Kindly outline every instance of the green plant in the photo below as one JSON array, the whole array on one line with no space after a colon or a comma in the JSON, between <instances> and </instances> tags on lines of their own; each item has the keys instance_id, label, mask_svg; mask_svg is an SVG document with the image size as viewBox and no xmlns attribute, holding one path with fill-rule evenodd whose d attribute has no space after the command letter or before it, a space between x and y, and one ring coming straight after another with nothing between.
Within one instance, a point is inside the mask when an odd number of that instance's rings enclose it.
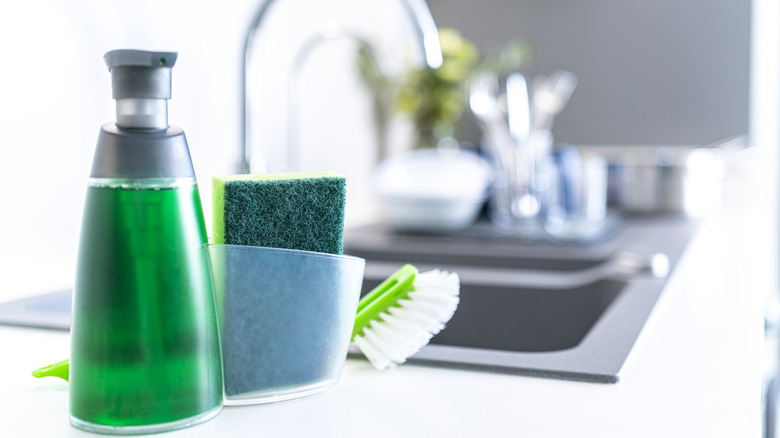
<instances>
[{"instance_id":1,"label":"green plant","mask_svg":"<svg viewBox=\"0 0 780 438\"><path fill-rule=\"evenodd\" d=\"M475 45L463 37L457 30L450 28L441 28L439 34L443 57L442 65L437 68L410 69L405 76L398 93L397 108L411 117L417 132L417 143L414 147L432 147L437 145L439 139L452 136L456 125L465 110L468 81L479 60L479 54Z\"/></svg>"},{"instance_id":2,"label":"green plant","mask_svg":"<svg viewBox=\"0 0 780 438\"><path fill-rule=\"evenodd\" d=\"M392 81L384 76L379 69L369 47L361 44L358 55L358 67L364 80L374 94L378 128L384 133L385 120L390 108L394 108L409 116L416 129L416 148L437 146L440 139L453 136L456 127L466 109L469 80L477 69L489 69L501 74L524 67L530 60L532 52L528 43L520 40L509 41L500 52L482 57L476 45L464 37L455 28L439 28L439 36L443 58L441 66L437 68L411 68L399 79Z\"/></svg>"}]
</instances>

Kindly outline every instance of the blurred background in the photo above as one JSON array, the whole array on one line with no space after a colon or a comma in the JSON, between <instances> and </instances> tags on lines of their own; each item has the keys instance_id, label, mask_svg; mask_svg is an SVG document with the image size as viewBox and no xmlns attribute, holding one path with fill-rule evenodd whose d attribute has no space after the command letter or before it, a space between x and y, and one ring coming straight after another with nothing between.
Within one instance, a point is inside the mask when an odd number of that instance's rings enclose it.
<instances>
[{"instance_id":1,"label":"blurred background","mask_svg":"<svg viewBox=\"0 0 780 438\"><path fill-rule=\"evenodd\" d=\"M414 128L404 116L390 121L381 140L375 125L372 95L356 67L354 42L335 42L298 61L294 59L308 43L296 38L311 19L334 12L358 23L372 13L381 17L372 27L394 59L422 59L422 53L399 36L414 32L394 2L342 2L353 8L337 9L305 2L286 10L279 7L257 31L257 15L266 2L255 0L224 2L151 1L33 0L0 5L0 46L4 55L0 72L0 196L4 202L0 218L0 238L5 245L0 261L5 286L0 289L2 299L68 286L72 277L83 199L99 126L115 119L109 76L101 56L114 48L179 51L179 58L173 72L173 98L169 104L169 120L186 131L208 221L211 176L246 172L244 133L245 97L260 109L246 116L249 124L262 115L271 128L296 123L298 150L304 170L322 168L345 173L350 185L347 227L377 219L370 173L379 159L409 147ZM557 141L596 147L698 146L736 137L764 151L759 169L766 178L760 194L767 202L767 215L775 215L778 183L775 179L778 113L778 10L773 1L685 1L593 0L585 2L526 0L428 0L431 16L439 27L455 28L484 54L499 52L509 41L521 39L532 47L532 60L522 67L529 77L562 68L577 73L580 84L552 131ZM261 40L252 47L269 47L260 54L247 49L253 68L263 73L246 78L270 89L280 88L273 74L289 78L292 72L284 62L300 62L293 74L303 93L292 110L270 91L257 97L244 89L245 48L252 28ZM259 129L246 142L268 156L283 148L290 130ZM472 119L464 115L456 129L457 140L478 143L481 138ZM768 237L776 241L774 230L767 229Z\"/></svg>"},{"instance_id":2,"label":"blurred background","mask_svg":"<svg viewBox=\"0 0 780 438\"><path fill-rule=\"evenodd\" d=\"M554 133L558 141L592 145L704 145L730 136L746 134L749 129L751 1L681 1L663 0L654 2L597 0L584 2L491 0L483 3L465 0L439 1L428 1L438 25L458 28L485 51L496 50L507 41L520 37L533 45L533 58L526 70L532 75L547 73L560 68L575 72L579 78L579 84L566 109L556 121Z\"/></svg>"}]
</instances>

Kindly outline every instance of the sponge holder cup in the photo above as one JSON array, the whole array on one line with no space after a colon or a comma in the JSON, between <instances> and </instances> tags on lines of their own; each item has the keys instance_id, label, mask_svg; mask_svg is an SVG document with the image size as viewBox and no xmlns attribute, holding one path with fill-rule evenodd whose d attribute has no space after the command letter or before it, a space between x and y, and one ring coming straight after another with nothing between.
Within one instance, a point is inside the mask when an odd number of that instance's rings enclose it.
<instances>
[{"instance_id":1,"label":"sponge holder cup","mask_svg":"<svg viewBox=\"0 0 780 438\"><path fill-rule=\"evenodd\" d=\"M226 405L265 403L297 398L326 391L337 385L346 357L361 289L365 260L357 257L298 250L222 244L206 244L205 248L214 289L224 368L224 396Z\"/></svg>"}]
</instances>

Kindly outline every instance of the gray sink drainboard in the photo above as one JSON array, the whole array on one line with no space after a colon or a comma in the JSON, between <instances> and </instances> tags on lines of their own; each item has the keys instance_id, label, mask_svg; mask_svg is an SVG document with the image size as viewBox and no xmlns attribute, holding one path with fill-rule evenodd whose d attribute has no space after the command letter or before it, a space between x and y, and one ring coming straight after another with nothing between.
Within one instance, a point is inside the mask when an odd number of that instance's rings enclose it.
<instances>
[{"instance_id":1,"label":"gray sink drainboard","mask_svg":"<svg viewBox=\"0 0 780 438\"><path fill-rule=\"evenodd\" d=\"M696 228L695 221L680 217L657 217L626 220L620 232L607 242L594 246L565 246L493 241L489 243L452 236L410 236L394 233L380 226L349 230L345 240L345 252L367 258L364 292L369 290L406 261L413 263L422 271L435 268L458 272L461 279L461 302L455 315L446 328L408 362L413 363L600 383L616 383L629 356L668 280L642 274L633 276L599 275L597 271L618 251L628 251L644 254L663 253L669 257L671 275ZM360 355L354 346L350 354Z\"/></svg>"}]
</instances>

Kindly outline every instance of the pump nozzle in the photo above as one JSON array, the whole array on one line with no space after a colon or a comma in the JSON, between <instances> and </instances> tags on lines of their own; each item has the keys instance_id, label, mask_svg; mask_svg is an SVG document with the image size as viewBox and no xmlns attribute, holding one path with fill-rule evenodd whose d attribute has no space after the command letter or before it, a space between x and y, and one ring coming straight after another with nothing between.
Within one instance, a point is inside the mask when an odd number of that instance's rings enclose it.
<instances>
[{"instance_id":1,"label":"pump nozzle","mask_svg":"<svg viewBox=\"0 0 780 438\"><path fill-rule=\"evenodd\" d=\"M171 98L171 70L177 58L177 52L155 52L122 49L108 52L103 56L112 78L112 95L116 102L116 125L122 128L151 129L168 129L167 110L167 100Z\"/></svg>"}]
</instances>

